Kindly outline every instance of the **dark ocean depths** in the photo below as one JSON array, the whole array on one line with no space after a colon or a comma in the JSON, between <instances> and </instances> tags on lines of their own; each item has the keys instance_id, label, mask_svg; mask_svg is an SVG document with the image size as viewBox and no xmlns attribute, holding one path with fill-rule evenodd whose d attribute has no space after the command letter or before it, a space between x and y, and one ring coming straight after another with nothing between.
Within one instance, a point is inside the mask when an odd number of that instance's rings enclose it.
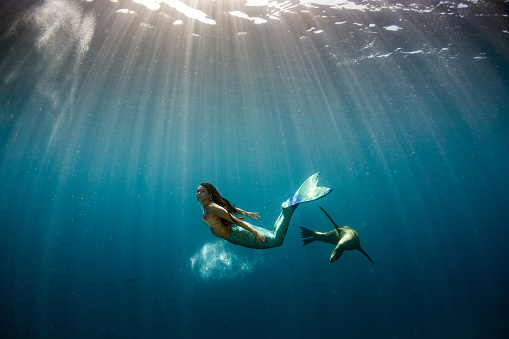
<instances>
[{"instance_id":1,"label":"dark ocean depths","mask_svg":"<svg viewBox=\"0 0 509 339\"><path fill-rule=\"evenodd\" d=\"M37 1L1 0L0 11L0 337L11 338L506 338L509 333L508 253L509 227L509 38L508 1L459 0L437 1L319 0L315 1L153 0ZM202 220L195 193L200 182L211 182L238 207L262 215L255 225L271 228L283 203L308 176L320 170L320 185L335 188L325 199L298 206L283 247L266 250L243 249L213 236ZM326 232L334 227L318 207L322 206L338 224L354 227L375 266L358 251L347 251L334 265L328 261L334 246L319 242L302 247L299 226Z\"/></svg>"}]
</instances>

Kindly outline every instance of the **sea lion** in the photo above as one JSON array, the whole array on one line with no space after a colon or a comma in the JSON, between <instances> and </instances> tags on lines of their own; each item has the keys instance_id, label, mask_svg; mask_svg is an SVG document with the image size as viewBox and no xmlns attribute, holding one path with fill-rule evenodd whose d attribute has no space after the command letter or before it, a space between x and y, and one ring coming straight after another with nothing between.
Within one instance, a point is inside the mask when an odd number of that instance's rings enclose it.
<instances>
[{"instance_id":1,"label":"sea lion","mask_svg":"<svg viewBox=\"0 0 509 339\"><path fill-rule=\"evenodd\" d=\"M345 250L358 250L362 253L374 264L374 263L365 251L361 247L359 237L356 231L347 226L338 226L325 210L321 206L320 208L334 225L335 229L325 233L314 231L301 227L301 233L303 240L303 246L315 241L319 241L336 245L336 247L332 253L329 261L332 263L339 259Z\"/></svg>"}]
</instances>

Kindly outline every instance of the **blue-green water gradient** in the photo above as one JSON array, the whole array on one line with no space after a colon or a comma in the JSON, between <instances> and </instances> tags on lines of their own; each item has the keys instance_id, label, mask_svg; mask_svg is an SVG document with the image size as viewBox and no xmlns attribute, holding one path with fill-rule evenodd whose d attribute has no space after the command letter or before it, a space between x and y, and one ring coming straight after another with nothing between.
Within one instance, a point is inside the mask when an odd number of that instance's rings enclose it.
<instances>
[{"instance_id":1,"label":"blue-green water gradient","mask_svg":"<svg viewBox=\"0 0 509 339\"><path fill-rule=\"evenodd\" d=\"M509 91L507 1L392 2L366 1L93 1L49 0L45 1L3 1L0 7L1 48L0 53L0 334L6 338L139 338L143 337L310 338L505 338L508 332L507 309L509 276L507 272L509 140ZM307 177L320 170L320 185L335 188L326 198L297 207L283 247L261 251L237 247L213 236L201 219L201 209L194 195L201 182L212 182L224 196L244 210L261 213L256 225L271 228L283 203ZM299 226L326 232L334 227L318 207L322 206L338 224L353 227L375 266L358 251L347 251L334 265L328 261L334 246L318 242L302 247Z\"/></svg>"}]
</instances>

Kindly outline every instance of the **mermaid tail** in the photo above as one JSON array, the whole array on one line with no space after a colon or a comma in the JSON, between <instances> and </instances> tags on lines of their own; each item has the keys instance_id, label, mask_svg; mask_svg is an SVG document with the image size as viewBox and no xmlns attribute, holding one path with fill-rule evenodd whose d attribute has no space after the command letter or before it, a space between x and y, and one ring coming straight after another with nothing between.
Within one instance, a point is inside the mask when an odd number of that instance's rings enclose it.
<instances>
[{"instance_id":1,"label":"mermaid tail","mask_svg":"<svg viewBox=\"0 0 509 339\"><path fill-rule=\"evenodd\" d=\"M320 172L317 172L307 179L300 187L294 195L283 203L282 206L283 209L291 206L295 206L301 203L312 201L319 199L329 194L332 190L331 188L321 187L317 187L318 177Z\"/></svg>"},{"instance_id":2,"label":"mermaid tail","mask_svg":"<svg viewBox=\"0 0 509 339\"><path fill-rule=\"evenodd\" d=\"M299 204L319 199L330 193L333 189L322 187L317 187L318 178L319 172L307 179L301 186L294 195L282 204L282 211L275 223L272 231L251 225L256 231L265 236L265 243L258 243L254 235L240 226L232 225L232 229L227 241L234 244L250 248L261 249L274 248L282 245L284 241L287 232L291 217L293 213Z\"/></svg>"}]
</instances>

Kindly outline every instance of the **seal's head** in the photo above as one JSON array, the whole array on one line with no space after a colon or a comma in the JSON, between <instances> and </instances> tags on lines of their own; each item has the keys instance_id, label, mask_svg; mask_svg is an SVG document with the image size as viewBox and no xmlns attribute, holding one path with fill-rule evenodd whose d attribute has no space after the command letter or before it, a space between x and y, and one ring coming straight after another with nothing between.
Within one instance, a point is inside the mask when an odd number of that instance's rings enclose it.
<instances>
[{"instance_id":1,"label":"seal's head","mask_svg":"<svg viewBox=\"0 0 509 339\"><path fill-rule=\"evenodd\" d=\"M333 263L340 258L340 257L344 251L343 249L338 247L336 247L332 253L330 258L330 262Z\"/></svg>"}]
</instances>

